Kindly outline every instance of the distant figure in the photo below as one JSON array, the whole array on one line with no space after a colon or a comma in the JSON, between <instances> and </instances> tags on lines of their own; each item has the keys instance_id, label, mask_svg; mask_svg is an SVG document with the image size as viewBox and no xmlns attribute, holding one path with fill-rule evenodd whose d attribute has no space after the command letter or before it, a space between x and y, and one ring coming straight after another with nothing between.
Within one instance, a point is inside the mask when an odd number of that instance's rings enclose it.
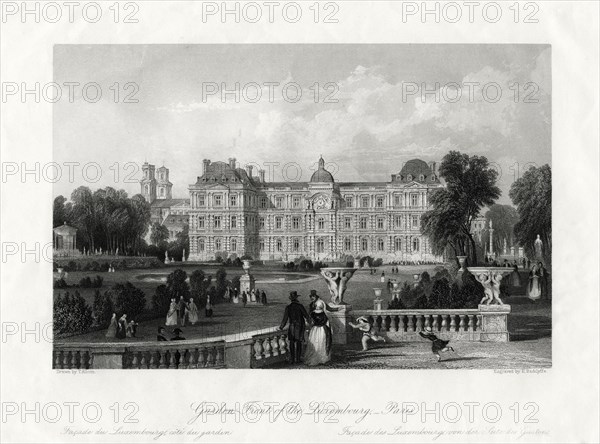
<instances>
[{"instance_id":1,"label":"distant figure","mask_svg":"<svg viewBox=\"0 0 600 444\"><path fill-rule=\"evenodd\" d=\"M212 317L213 313L213 310L211 302L210 296L207 296L207 300L205 308L205 316L208 318Z\"/></svg>"},{"instance_id":2,"label":"distant figure","mask_svg":"<svg viewBox=\"0 0 600 444\"><path fill-rule=\"evenodd\" d=\"M182 336L180 335L184 332L181 329L177 328L173 331L173 332L175 336L171 338L171 341L175 341L184 340L186 339Z\"/></svg>"},{"instance_id":3,"label":"distant figure","mask_svg":"<svg viewBox=\"0 0 600 444\"><path fill-rule=\"evenodd\" d=\"M519 270L517 265L516 262L513 266L513 271L510 276L510 280L512 288L513 287L520 287L521 285Z\"/></svg>"},{"instance_id":4,"label":"distant figure","mask_svg":"<svg viewBox=\"0 0 600 444\"><path fill-rule=\"evenodd\" d=\"M177 308L178 320L180 326L185 326L185 316L187 305L182 295L180 298L177 304Z\"/></svg>"},{"instance_id":5,"label":"distant figure","mask_svg":"<svg viewBox=\"0 0 600 444\"><path fill-rule=\"evenodd\" d=\"M385 283L385 272L382 272L380 280L381 283Z\"/></svg>"},{"instance_id":6,"label":"distant figure","mask_svg":"<svg viewBox=\"0 0 600 444\"><path fill-rule=\"evenodd\" d=\"M264 289L261 293L261 301L262 305L267 305L267 297L265 292Z\"/></svg>"},{"instance_id":7,"label":"distant figure","mask_svg":"<svg viewBox=\"0 0 600 444\"><path fill-rule=\"evenodd\" d=\"M536 301L540 299L542 295L541 292L541 281L540 283L541 273L537 264L534 264L531 269L529 274L527 292L527 297L533 301Z\"/></svg>"},{"instance_id":8,"label":"distant figure","mask_svg":"<svg viewBox=\"0 0 600 444\"><path fill-rule=\"evenodd\" d=\"M118 322L117 337L117 338L122 339L126 338L127 330L127 315L123 314L119 320Z\"/></svg>"},{"instance_id":9,"label":"distant figure","mask_svg":"<svg viewBox=\"0 0 600 444\"><path fill-rule=\"evenodd\" d=\"M194 325L198 322L199 318L198 313L198 309L194 301L191 297L187 307L187 313L188 321L192 324L190 325Z\"/></svg>"},{"instance_id":10,"label":"distant figure","mask_svg":"<svg viewBox=\"0 0 600 444\"><path fill-rule=\"evenodd\" d=\"M117 336L118 325L117 324L116 314L114 313L113 313L111 318L110 323L105 336L107 338L116 338Z\"/></svg>"},{"instance_id":11,"label":"distant figure","mask_svg":"<svg viewBox=\"0 0 600 444\"><path fill-rule=\"evenodd\" d=\"M298 301L299 294L295 291L291 291L289 297L291 302L285 309L284 315L280 327L282 331L289 322L288 331L288 337L290 348L291 363L293 364L301 362L302 350L302 343L304 342L305 322L310 320L307 312L303 305L301 305Z\"/></svg>"},{"instance_id":12,"label":"distant figure","mask_svg":"<svg viewBox=\"0 0 600 444\"><path fill-rule=\"evenodd\" d=\"M362 333L362 337L361 344L362 342L363 351L368 351L368 342L371 340L377 342L381 341L386 342L386 339L383 337L378 335L376 330L373 325L366 317L362 316L356 319L357 323L355 324L349 321L349 325L361 331Z\"/></svg>"},{"instance_id":13,"label":"distant figure","mask_svg":"<svg viewBox=\"0 0 600 444\"><path fill-rule=\"evenodd\" d=\"M168 340L165 335L166 332L164 327L158 327L157 341L161 342L164 341L168 341Z\"/></svg>"},{"instance_id":14,"label":"distant figure","mask_svg":"<svg viewBox=\"0 0 600 444\"><path fill-rule=\"evenodd\" d=\"M450 351L454 352L454 350L451 346L449 347L448 345L450 341L443 340L438 338L432 331L430 327L427 327L425 332L419 332L420 336L431 341L432 341L432 353L437 356L439 362L441 361L441 357L440 352L446 352Z\"/></svg>"},{"instance_id":15,"label":"distant figure","mask_svg":"<svg viewBox=\"0 0 600 444\"><path fill-rule=\"evenodd\" d=\"M245 290L244 292L243 290L242 295L242 302L244 307L246 307L248 300L248 298Z\"/></svg>"},{"instance_id":16,"label":"distant figure","mask_svg":"<svg viewBox=\"0 0 600 444\"><path fill-rule=\"evenodd\" d=\"M126 335L128 337L136 337L137 328L138 324L133 320L132 320L127 324Z\"/></svg>"},{"instance_id":17,"label":"distant figure","mask_svg":"<svg viewBox=\"0 0 600 444\"><path fill-rule=\"evenodd\" d=\"M542 262L538 262L538 266L539 274L540 277L539 280L541 296L542 298L547 299L549 298L547 285L548 281L548 273L544 266Z\"/></svg>"},{"instance_id":18,"label":"distant figure","mask_svg":"<svg viewBox=\"0 0 600 444\"><path fill-rule=\"evenodd\" d=\"M236 289L234 289L233 292L232 302L235 304L237 304L239 303L239 299L238 290Z\"/></svg>"},{"instance_id":19,"label":"distant figure","mask_svg":"<svg viewBox=\"0 0 600 444\"><path fill-rule=\"evenodd\" d=\"M510 267L510 264L507 259L504 259L503 267Z\"/></svg>"},{"instance_id":20,"label":"distant figure","mask_svg":"<svg viewBox=\"0 0 600 444\"><path fill-rule=\"evenodd\" d=\"M254 290L253 288L250 292L250 300L251 302L255 302L257 301L256 296L255 288Z\"/></svg>"},{"instance_id":21,"label":"distant figure","mask_svg":"<svg viewBox=\"0 0 600 444\"><path fill-rule=\"evenodd\" d=\"M171 301L169 309L167 315L165 325L169 326L173 326L177 325L177 305L175 301L175 298L172 298Z\"/></svg>"}]
</instances>

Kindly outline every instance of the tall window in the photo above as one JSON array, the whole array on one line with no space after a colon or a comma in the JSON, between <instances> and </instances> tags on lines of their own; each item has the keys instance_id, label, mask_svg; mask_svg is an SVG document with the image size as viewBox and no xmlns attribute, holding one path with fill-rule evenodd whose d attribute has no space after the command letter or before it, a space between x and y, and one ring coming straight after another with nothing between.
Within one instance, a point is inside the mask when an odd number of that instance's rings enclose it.
<instances>
[{"instance_id":1,"label":"tall window","mask_svg":"<svg viewBox=\"0 0 600 444\"><path fill-rule=\"evenodd\" d=\"M352 248L351 243L352 245L351 238L348 238L348 237L344 239L344 246L345 250L351 250Z\"/></svg>"},{"instance_id":2,"label":"tall window","mask_svg":"<svg viewBox=\"0 0 600 444\"><path fill-rule=\"evenodd\" d=\"M401 251L402 244L401 242L401 238L397 237L394 241L394 247L395 251Z\"/></svg>"},{"instance_id":3,"label":"tall window","mask_svg":"<svg viewBox=\"0 0 600 444\"><path fill-rule=\"evenodd\" d=\"M276 217L275 220L275 228L278 229L282 229L282 217Z\"/></svg>"},{"instance_id":4,"label":"tall window","mask_svg":"<svg viewBox=\"0 0 600 444\"><path fill-rule=\"evenodd\" d=\"M317 239L317 243L316 244L317 248L317 252L319 253L323 253L325 248L324 245L324 241L322 238L318 238L320 239Z\"/></svg>"},{"instance_id":5,"label":"tall window","mask_svg":"<svg viewBox=\"0 0 600 444\"><path fill-rule=\"evenodd\" d=\"M361 206L364 208L368 208L369 206L369 197L367 196L363 196L362 198L362 202Z\"/></svg>"},{"instance_id":6,"label":"tall window","mask_svg":"<svg viewBox=\"0 0 600 444\"><path fill-rule=\"evenodd\" d=\"M231 216L231 228L237 228L237 220L236 216Z\"/></svg>"},{"instance_id":7,"label":"tall window","mask_svg":"<svg viewBox=\"0 0 600 444\"><path fill-rule=\"evenodd\" d=\"M300 206L300 197L296 196L295 195L292 199L292 204L294 208L299 208Z\"/></svg>"},{"instance_id":8,"label":"tall window","mask_svg":"<svg viewBox=\"0 0 600 444\"><path fill-rule=\"evenodd\" d=\"M361 241L361 247L362 251L367 251L368 249L368 239L364 238L362 238Z\"/></svg>"},{"instance_id":9,"label":"tall window","mask_svg":"<svg viewBox=\"0 0 600 444\"><path fill-rule=\"evenodd\" d=\"M395 195L394 198L394 205L396 206L400 206L401 204L401 196L399 195Z\"/></svg>"},{"instance_id":10,"label":"tall window","mask_svg":"<svg viewBox=\"0 0 600 444\"><path fill-rule=\"evenodd\" d=\"M197 202L198 206L205 206L205 195L201 194L202 195L198 195L198 197Z\"/></svg>"},{"instance_id":11,"label":"tall window","mask_svg":"<svg viewBox=\"0 0 600 444\"><path fill-rule=\"evenodd\" d=\"M217 206L221 206L222 204L222 196L218 194L214 196L214 205Z\"/></svg>"},{"instance_id":12,"label":"tall window","mask_svg":"<svg viewBox=\"0 0 600 444\"><path fill-rule=\"evenodd\" d=\"M383 238L379 238L377 243L378 247L378 251L384 251L384 240Z\"/></svg>"},{"instance_id":13,"label":"tall window","mask_svg":"<svg viewBox=\"0 0 600 444\"><path fill-rule=\"evenodd\" d=\"M412 215L411 219L412 223L412 227L414 228L418 228L419 226L419 217L416 215Z\"/></svg>"},{"instance_id":14,"label":"tall window","mask_svg":"<svg viewBox=\"0 0 600 444\"><path fill-rule=\"evenodd\" d=\"M264 229L265 227L265 219L264 217L260 217L259 220L259 229Z\"/></svg>"},{"instance_id":15,"label":"tall window","mask_svg":"<svg viewBox=\"0 0 600 444\"><path fill-rule=\"evenodd\" d=\"M204 239L199 239L198 243L198 247L199 251L204 251L205 249L205 243Z\"/></svg>"},{"instance_id":16,"label":"tall window","mask_svg":"<svg viewBox=\"0 0 600 444\"><path fill-rule=\"evenodd\" d=\"M351 208L353 205L353 200L352 196L347 196L345 197L346 207Z\"/></svg>"},{"instance_id":17,"label":"tall window","mask_svg":"<svg viewBox=\"0 0 600 444\"><path fill-rule=\"evenodd\" d=\"M292 220L292 227L295 231L296 230L300 229L300 217L293 217Z\"/></svg>"},{"instance_id":18,"label":"tall window","mask_svg":"<svg viewBox=\"0 0 600 444\"><path fill-rule=\"evenodd\" d=\"M377 228L380 229L384 229L384 219L383 217L379 217L377 220Z\"/></svg>"},{"instance_id":19,"label":"tall window","mask_svg":"<svg viewBox=\"0 0 600 444\"><path fill-rule=\"evenodd\" d=\"M296 238L293 241L293 250L294 252L298 252L300 248L300 240Z\"/></svg>"},{"instance_id":20,"label":"tall window","mask_svg":"<svg viewBox=\"0 0 600 444\"><path fill-rule=\"evenodd\" d=\"M411 206L418 206L418 195L416 194L411 194L410 199L411 197Z\"/></svg>"},{"instance_id":21,"label":"tall window","mask_svg":"<svg viewBox=\"0 0 600 444\"><path fill-rule=\"evenodd\" d=\"M267 198L265 197L261 197L260 202L260 207L263 208L267 208Z\"/></svg>"},{"instance_id":22,"label":"tall window","mask_svg":"<svg viewBox=\"0 0 600 444\"><path fill-rule=\"evenodd\" d=\"M264 240L260 240L259 243L259 249L262 253L265 249L265 244Z\"/></svg>"},{"instance_id":23,"label":"tall window","mask_svg":"<svg viewBox=\"0 0 600 444\"><path fill-rule=\"evenodd\" d=\"M398 215L397 214L394 218L394 224L395 228L399 228L401 227L401 223L402 217Z\"/></svg>"},{"instance_id":24,"label":"tall window","mask_svg":"<svg viewBox=\"0 0 600 444\"><path fill-rule=\"evenodd\" d=\"M232 238L230 242L230 248L233 252L237 251L237 240L234 238Z\"/></svg>"},{"instance_id":25,"label":"tall window","mask_svg":"<svg viewBox=\"0 0 600 444\"><path fill-rule=\"evenodd\" d=\"M214 216L214 228L219 229L221 228L221 216Z\"/></svg>"},{"instance_id":26,"label":"tall window","mask_svg":"<svg viewBox=\"0 0 600 444\"><path fill-rule=\"evenodd\" d=\"M275 204L276 208L283 208L283 206L284 198L279 196L275 198Z\"/></svg>"},{"instance_id":27,"label":"tall window","mask_svg":"<svg viewBox=\"0 0 600 444\"><path fill-rule=\"evenodd\" d=\"M351 217L345 217L344 220L344 228L347 229L351 229Z\"/></svg>"},{"instance_id":28,"label":"tall window","mask_svg":"<svg viewBox=\"0 0 600 444\"><path fill-rule=\"evenodd\" d=\"M360 220L360 229L367 229L368 219L365 217L361 217Z\"/></svg>"},{"instance_id":29,"label":"tall window","mask_svg":"<svg viewBox=\"0 0 600 444\"><path fill-rule=\"evenodd\" d=\"M412 250L416 252L418 252L420 248L420 243L418 238L414 238L412 244Z\"/></svg>"},{"instance_id":30,"label":"tall window","mask_svg":"<svg viewBox=\"0 0 600 444\"><path fill-rule=\"evenodd\" d=\"M383 208L384 206L384 197L382 196L377 196L376 204L377 208Z\"/></svg>"},{"instance_id":31,"label":"tall window","mask_svg":"<svg viewBox=\"0 0 600 444\"><path fill-rule=\"evenodd\" d=\"M281 239L277 239L276 244L276 250L277 252L281 252L283 248L282 247L282 241Z\"/></svg>"},{"instance_id":32,"label":"tall window","mask_svg":"<svg viewBox=\"0 0 600 444\"><path fill-rule=\"evenodd\" d=\"M222 244L221 239L217 238L216 240L215 238L215 250L217 251L221 250Z\"/></svg>"},{"instance_id":33,"label":"tall window","mask_svg":"<svg viewBox=\"0 0 600 444\"><path fill-rule=\"evenodd\" d=\"M205 220L204 216L199 216L198 219L198 228L200 229L204 229L205 227Z\"/></svg>"},{"instance_id":34,"label":"tall window","mask_svg":"<svg viewBox=\"0 0 600 444\"><path fill-rule=\"evenodd\" d=\"M237 196L235 195L231 195L230 198L230 205L233 206L237 206Z\"/></svg>"},{"instance_id":35,"label":"tall window","mask_svg":"<svg viewBox=\"0 0 600 444\"><path fill-rule=\"evenodd\" d=\"M317 224L318 222L318 229L322 230L325 229L325 222L324 218L319 218Z\"/></svg>"}]
</instances>

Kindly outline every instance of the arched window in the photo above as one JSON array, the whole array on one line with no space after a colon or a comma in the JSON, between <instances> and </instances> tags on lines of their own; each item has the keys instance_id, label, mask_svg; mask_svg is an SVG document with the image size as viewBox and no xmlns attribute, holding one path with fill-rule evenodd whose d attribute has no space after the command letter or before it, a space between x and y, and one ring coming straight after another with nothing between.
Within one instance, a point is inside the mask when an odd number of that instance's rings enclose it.
<instances>
[{"instance_id":1,"label":"arched window","mask_svg":"<svg viewBox=\"0 0 600 444\"><path fill-rule=\"evenodd\" d=\"M418 238L414 238L412 242L412 249L414 252L418 252L420 249L420 242Z\"/></svg>"},{"instance_id":2,"label":"arched window","mask_svg":"<svg viewBox=\"0 0 600 444\"><path fill-rule=\"evenodd\" d=\"M205 249L205 243L204 239L200 239L198 242L198 247L199 251L204 251Z\"/></svg>"},{"instance_id":3,"label":"arched window","mask_svg":"<svg viewBox=\"0 0 600 444\"><path fill-rule=\"evenodd\" d=\"M215 239L215 250L221 250L222 244L221 239Z\"/></svg>"},{"instance_id":4,"label":"arched window","mask_svg":"<svg viewBox=\"0 0 600 444\"><path fill-rule=\"evenodd\" d=\"M324 218L319 218L318 221L318 229L323 230L325 229L325 222Z\"/></svg>"},{"instance_id":5,"label":"arched window","mask_svg":"<svg viewBox=\"0 0 600 444\"><path fill-rule=\"evenodd\" d=\"M401 251L402 244L401 239L402 238L396 237L394 241L394 245L395 251Z\"/></svg>"},{"instance_id":6,"label":"arched window","mask_svg":"<svg viewBox=\"0 0 600 444\"><path fill-rule=\"evenodd\" d=\"M347 237L344 241L344 247L347 251L352 249L352 245L351 238Z\"/></svg>"},{"instance_id":7,"label":"arched window","mask_svg":"<svg viewBox=\"0 0 600 444\"><path fill-rule=\"evenodd\" d=\"M378 238L378 251L384 251L384 239L382 238Z\"/></svg>"},{"instance_id":8,"label":"arched window","mask_svg":"<svg viewBox=\"0 0 600 444\"><path fill-rule=\"evenodd\" d=\"M425 180L425 176L421 174L419 177L420 182L421 181L424 181Z\"/></svg>"},{"instance_id":9,"label":"arched window","mask_svg":"<svg viewBox=\"0 0 600 444\"><path fill-rule=\"evenodd\" d=\"M296 253L297 252L300 250L300 240L297 238L296 237L293 241L293 249Z\"/></svg>"},{"instance_id":10,"label":"arched window","mask_svg":"<svg viewBox=\"0 0 600 444\"><path fill-rule=\"evenodd\" d=\"M320 238L318 239L316 244L317 248L317 252L319 253L323 253L325 249L324 244L324 239Z\"/></svg>"}]
</instances>

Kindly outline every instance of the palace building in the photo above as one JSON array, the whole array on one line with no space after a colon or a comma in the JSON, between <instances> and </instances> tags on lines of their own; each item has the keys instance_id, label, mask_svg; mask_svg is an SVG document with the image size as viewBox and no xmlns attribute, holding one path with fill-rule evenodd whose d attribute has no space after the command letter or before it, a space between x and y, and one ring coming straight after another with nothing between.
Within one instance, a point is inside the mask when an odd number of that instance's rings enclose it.
<instances>
[{"instance_id":1,"label":"palace building","mask_svg":"<svg viewBox=\"0 0 600 444\"><path fill-rule=\"evenodd\" d=\"M309 182L266 182L264 170L259 170L255 176L251 165L245 169L237 167L235 158L226 162L204 160L202 173L194 184L189 185L189 199L173 199L171 195L172 184L169 180L169 170L164 167L157 169L148 163L143 164L142 194L151 204L153 221L166 225L172 238L188 224L190 245L189 260L203 261L247 254L255 259L291 261L300 257L316 260L344 260L367 255L387 261L441 261L440 257L433 255L427 238L420 233L420 217L428 208L429 192L444 186L437 175L435 162L427 163L418 159L409 160L397 174L392 174L389 182L336 182L321 158Z\"/></svg>"}]
</instances>

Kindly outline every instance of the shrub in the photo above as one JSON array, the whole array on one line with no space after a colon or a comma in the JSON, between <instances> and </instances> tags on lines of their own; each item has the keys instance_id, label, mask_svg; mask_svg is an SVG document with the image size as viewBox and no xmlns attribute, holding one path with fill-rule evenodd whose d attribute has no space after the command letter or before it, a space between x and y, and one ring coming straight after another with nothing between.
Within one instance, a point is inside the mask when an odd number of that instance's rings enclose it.
<instances>
[{"instance_id":1,"label":"shrub","mask_svg":"<svg viewBox=\"0 0 600 444\"><path fill-rule=\"evenodd\" d=\"M320 261L316 261L313 266L313 270L319 271L322 268L327 268L328 266L329 265L325 263Z\"/></svg>"},{"instance_id":2,"label":"shrub","mask_svg":"<svg viewBox=\"0 0 600 444\"><path fill-rule=\"evenodd\" d=\"M86 332L91 326L93 321L92 310L86 303L84 298L76 291L72 297L67 291L63 297L60 293L54 301L53 308L53 329L55 334L77 334Z\"/></svg>"},{"instance_id":3,"label":"shrub","mask_svg":"<svg viewBox=\"0 0 600 444\"><path fill-rule=\"evenodd\" d=\"M79 287L84 288L90 288L92 285L91 280L89 276L86 276L79 281Z\"/></svg>"},{"instance_id":4,"label":"shrub","mask_svg":"<svg viewBox=\"0 0 600 444\"><path fill-rule=\"evenodd\" d=\"M169 309L171 296L168 293L166 285L162 284L156 288L155 293L152 298L152 303L154 312L159 315L167 313Z\"/></svg>"},{"instance_id":5,"label":"shrub","mask_svg":"<svg viewBox=\"0 0 600 444\"><path fill-rule=\"evenodd\" d=\"M217 270L216 275L216 283L215 294L216 298L212 299L213 302L217 302L218 300L222 298L225 293L228 282L226 278L227 278L227 273L225 269L221 267Z\"/></svg>"},{"instance_id":6,"label":"shrub","mask_svg":"<svg viewBox=\"0 0 600 444\"><path fill-rule=\"evenodd\" d=\"M93 280L92 283L92 287L95 288L101 288L103 284L103 279L101 276L97 275Z\"/></svg>"},{"instance_id":7,"label":"shrub","mask_svg":"<svg viewBox=\"0 0 600 444\"><path fill-rule=\"evenodd\" d=\"M246 260L253 260L252 256L248 254L244 254L241 258L240 257L241 261Z\"/></svg>"},{"instance_id":8,"label":"shrub","mask_svg":"<svg viewBox=\"0 0 600 444\"><path fill-rule=\"evenodd\" d=\"M313 264L311 260L309 259L305 259L301 261L299 265L299 269L302 271L311 271L313 268Z\"/></svg>"},{"instance_id":9,"label":"shrub","mask_svg":"<svg viewBox=\"0 0 600 444\"><path fill-rule=\"evenodd\" d=\"M112 315L115 311L114 309L114 305L109 292L108 291L103 294L98 290L95 290L95 295L93 305L93 312L95 320L97 325L101 327L106 327L109 325Z\"/></svg>"},{"instance_id":10,"label":"shrub","mask_svg":"<svg viewBox=\"0 0 600 444\"><path fill-rule=\"evenodd\" d=\"M394 299L388 303L388 309L406 309L406 307L404 303L401 299Z\"/></svg>"},{"instance_id":11,"label":"shrub","mask_svg":"<svg viewBox=\"0 0 600 444\"><path fill-rule=\"evenodd\" d=\"M130 320L138 317L143 311L146 304L146 300L144 292L140 289L136 287L129 282L122 284L115 284L109 291L110 296L115 302L116 311L121 314L127 314Z\"/></svg>"},{"instance_id":12,"label":"shrub","mask_svg":"<svg viewBox=\"0 0 600 444\"><path fill-rule=\"evenodd\" d=\"M373 267L379 267L383 265L383 259L379 258L378 258L374 260L372 264Z\"/></svg>"},{"instance_id":13,"label":"shrub","mask_svg":"<svg viewBox=\"0 0 600 444\"><path fill-rule=\"evenodd\" d=\"M168 275L166 284L168 292L171 297L177 297L183 296L186 301L190 296L190 289L188 284L186 281L187 277L187 273L181 269L177 269Z\"/></svg>"},{"instance_id":14,"label":"shrub","mask_svg":"<svg viewBox=\"0 0 600 444\"><path fill-rule=\"evenodd\" d=\"M54 281L53 287L57 289L64 289L69 287L69 286L63 277Z\"/></svg>"},{"instance_id":15,"label":"shrub","mask_svg":"<svg viewBox=\"0 0 600 444\"><path fill-rule=\"evenodd\" d=\"M452 300L450 294L450 285L447 279L443 278L434 282L429 300L430 308L437 309L446 309L451 308Z\"/></svg>"}]
</instances>

